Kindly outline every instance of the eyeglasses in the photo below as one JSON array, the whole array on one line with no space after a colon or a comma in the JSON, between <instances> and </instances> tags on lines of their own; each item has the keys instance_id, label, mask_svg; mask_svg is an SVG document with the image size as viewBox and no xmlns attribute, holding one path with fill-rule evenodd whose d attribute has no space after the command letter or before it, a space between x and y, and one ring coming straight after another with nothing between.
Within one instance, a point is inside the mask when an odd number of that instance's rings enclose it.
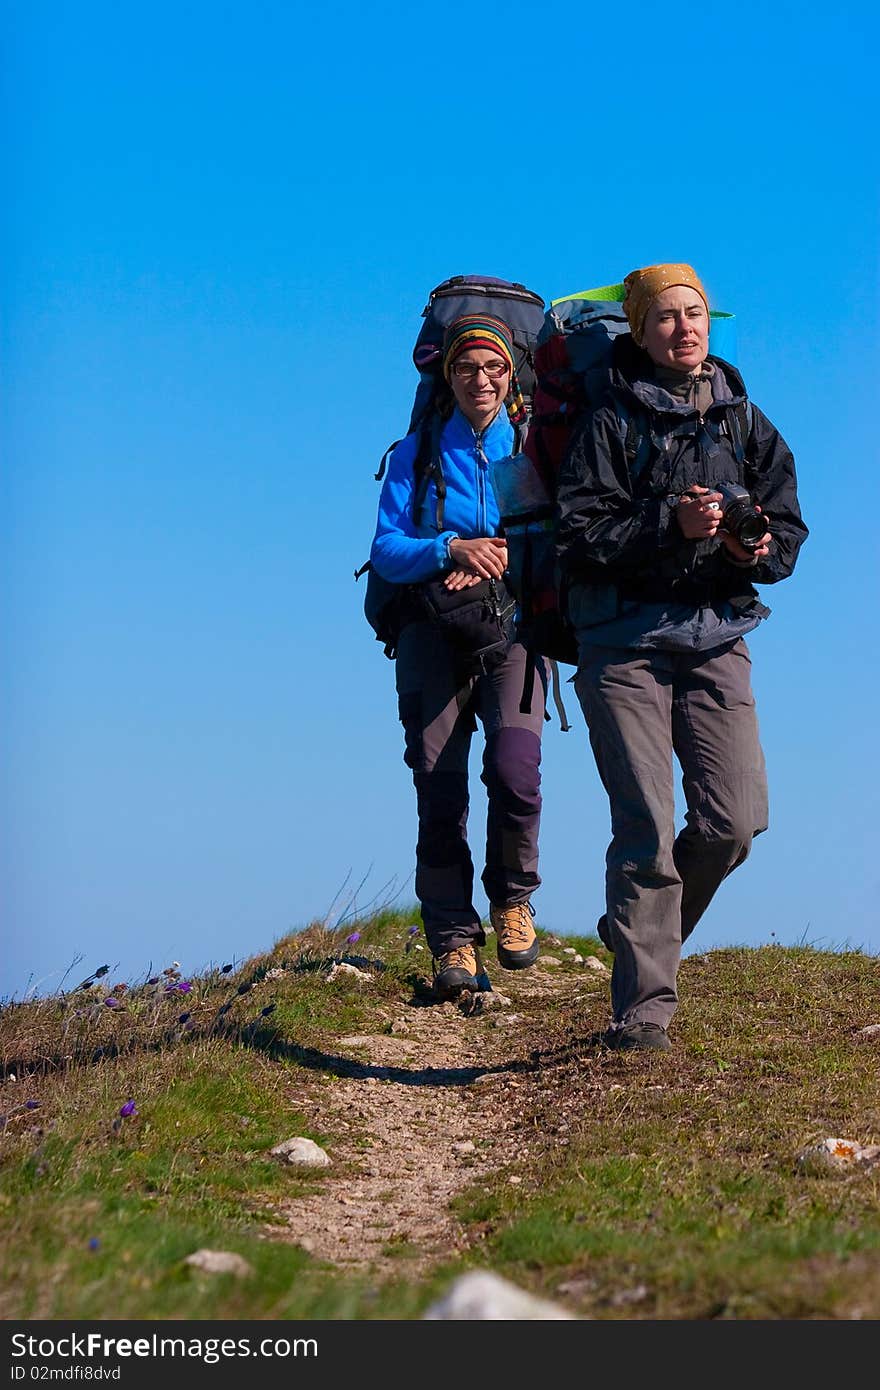
<instances>
[{"instance_id":1,"label":"eyeglasses","mask_svg":"<svg viewBox=\"0 0 880 1390\"><path fill-rule=\"evenodd\" d=\"M490 380L499 380L510 371L508 363L498 362L486 364L476 364L472 362L456 361L453 365L453 371L457 377L467 380L474 379L481 370Z\"/></svg>"}]
</instances>

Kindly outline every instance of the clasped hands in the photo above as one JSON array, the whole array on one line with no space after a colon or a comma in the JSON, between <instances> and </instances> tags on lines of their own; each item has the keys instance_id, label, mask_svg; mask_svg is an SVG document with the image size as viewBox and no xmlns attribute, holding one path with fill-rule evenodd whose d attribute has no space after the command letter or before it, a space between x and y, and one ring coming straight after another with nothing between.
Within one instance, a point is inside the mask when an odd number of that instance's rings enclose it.
<instances>
[{"instance_id":1,"label":"clasped hands","mask_svg":"<svg viewBox=\"0 0 880 1390\"><path fill-rule=\"evenodd\" d=\"M507 568L508 558L506 540L501 537L480 537L469 539L457 537L449 543L449 555L455 566L444 578L444 584L447 589L454 591L474 586L485 579L500 579Z\"/></svg>"}]
</instances>

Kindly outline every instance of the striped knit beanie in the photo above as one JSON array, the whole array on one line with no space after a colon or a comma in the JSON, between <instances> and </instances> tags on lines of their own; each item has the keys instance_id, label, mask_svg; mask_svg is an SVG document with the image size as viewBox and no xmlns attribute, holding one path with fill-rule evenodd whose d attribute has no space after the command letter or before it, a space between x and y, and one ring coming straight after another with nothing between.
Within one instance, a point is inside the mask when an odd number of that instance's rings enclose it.
<instances>
[{"instance_id":1,"label":"striped knit beanie","mask_svg":"<svg viewBox=\"0 0 880 1390\"><path fill-rule=\"evenodd\" d=\"M445 332L442 352L443 374L446 380L450 379L452 366L457 357L466 350L479 348L494 351L507 362L510 370L509 390L505 402L508 415L512 423L519 423L527 417L525 403L516 371L514 346L510 329L502 320L486 314L472 314L462 316L450 323Z\"/></svg>"},{"instance_id":2,"label":"striped knit beanie","mask_svg":"<svg viewBox=\"0 0 880 1390\"><path fill-rule=\"evenodd\" d=\"M708 298L702 283L692 267L684 263L666 263L647 267L632 272L626 276L623 282L625 290L623 308L629 322L633 338L637 344L642 345L645 319L651 304L655 298L665 290L677 285L687 286L695 290L702 298L708 311Z\"/></svg>"}]
</instances>

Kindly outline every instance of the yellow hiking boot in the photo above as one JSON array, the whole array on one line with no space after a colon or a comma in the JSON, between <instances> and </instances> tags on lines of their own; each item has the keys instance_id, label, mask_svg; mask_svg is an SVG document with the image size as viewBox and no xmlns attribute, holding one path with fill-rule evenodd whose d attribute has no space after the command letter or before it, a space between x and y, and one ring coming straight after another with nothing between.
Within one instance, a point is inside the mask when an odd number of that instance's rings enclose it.
<instances>
[{"instance_id":1,"label":"yellow hiking boot","mask_svg":"<svg viewBox=\"0 0 880 1390\"><path fill-rule=\"evenodd\" d=\"M526 968L534 963L539 953L539 943L532 924L534 912L528 900L503 908L490 905L490 922L497 936L497 952L499 962L503 968L510 970Z\"/></svg>"},{"instance_id":2,"label":"yellow hiking boot","mask_svg":"<svg viewBox=\"0 0 880 1390\"><path fill-rule=\"evenodd\" d=\"M463 991L477 992L480 987L477 977L484 971L478 948L468 944L454 949L442 956L433 958L434 991L436 998L441 1001L453 999Z\"/></svg>"}]
</instances>

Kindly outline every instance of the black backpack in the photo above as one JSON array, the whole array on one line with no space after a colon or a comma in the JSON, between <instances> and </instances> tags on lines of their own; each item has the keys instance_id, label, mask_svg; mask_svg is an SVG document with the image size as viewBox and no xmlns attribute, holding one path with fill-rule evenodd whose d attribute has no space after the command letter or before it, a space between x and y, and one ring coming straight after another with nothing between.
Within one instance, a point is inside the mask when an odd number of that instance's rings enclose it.
<instances>
[{"instance_id":1,"label":"black backpack","mask_svg":"<svg viewBox=\"0 0 880 1390\"><path fill-rule=\"evenodd\" d=\"M447 326L462 315L481 312L491 314L506 323L513 337L516 370L529 417L535 388L534 355L538 335L544 323L544 300L520 283L490 277L465 275L452 277L432 289L421 315L424 321L417 336L412 355L419 377L406 434L418 431L419 442L413 468L417 484L414 499L414 521L419 524L430 484L434 482L437 504L435 520L439 531L443 529L445 488L440 457L439 438L443 422L436 408L446 385L442 375L442 344ZM367 573L367 586L364 602L364 613L389 658L394 658L401 623L408 610L407 588L382 579L368 561L355 571L355 581ZM383 479L388 459L402 439L397 439L385 450L375 476L377 482ZM518 428L514 451L523 445Z\"/></svg>"}]
</instances>

